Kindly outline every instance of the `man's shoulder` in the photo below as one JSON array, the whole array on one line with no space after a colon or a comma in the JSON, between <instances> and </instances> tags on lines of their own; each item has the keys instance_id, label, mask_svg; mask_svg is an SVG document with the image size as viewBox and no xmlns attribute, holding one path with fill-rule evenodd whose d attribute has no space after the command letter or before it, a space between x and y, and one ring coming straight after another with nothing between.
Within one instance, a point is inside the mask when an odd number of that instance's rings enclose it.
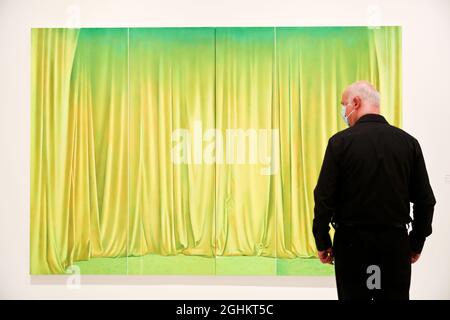
<instances>
[{"instance_id":1,"label":"man's shoulder","mask_svg":"<svg viewBox=\"0 0 450 320\"><path fill-rule=\"evenodd\" d=\"M351 132L352 127L349 127L336 133L332 135L329 139L329 144L335 144L340 142L341 140L346 138Z\"/></svg>"},{"instance_id":2,"label":"man's shoulder","mask_svg":"<svg viewBox=\"0 0 450 320\"><path fill-rule=\"evenodd\" d=\"M403 141L407 142L408 145L414 147L412 148L416 148L419 143L417 139L414 136L402 129L393 125L389 125L388 128L392 133L392 134L402 138Z\"/></svg>"},{"instance_id":3,"label":"man's shoulder","mask_svg":"<svg viewBox=\"0 0 450 320\"><path fill-rule=\"evenodd\" d=\"M339 143L361 132L354 127L349 127L336 133L329 138L329 143L334 145ZM418 140L413 136L404 130L388 123L387 125L383 127L383 131L399 136L408 141L414 143L418 143Z\"/></svg>"},{"instance_id":4,"label":"man's shoulder","mask_svg":"<svg viewBox=\"0 0 450 320\"><path fill-rule=\"evenodd\" d=\"M389 128L397 133L402 135L411 140L416 141L418 140L414 137L414 136L402 129L392 125L389 125Z\"/></svg>"}]
</instances>

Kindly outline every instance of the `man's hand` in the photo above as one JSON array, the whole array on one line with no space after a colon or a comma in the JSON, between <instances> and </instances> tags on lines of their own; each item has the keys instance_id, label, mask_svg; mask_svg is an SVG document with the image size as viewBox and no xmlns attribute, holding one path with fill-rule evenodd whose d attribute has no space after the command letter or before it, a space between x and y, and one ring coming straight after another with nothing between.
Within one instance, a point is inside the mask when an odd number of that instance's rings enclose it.
<instances>
[{"instance_id":1,"label":"man's hand","mask_svg":"<svg viewBox=\"0 0 450 320\"><path fill-rule=\"evenodd\" d=\"M410 260L411 264L414 264L419 259L421 254L417 253L411 251L410 254Z\"/></svg>"},{"instance_id":2,"label":"man's hand","mask_svg":"<svg viewBox=\"0 0 450 320\"><path fill-rule=\"evenodd\" d=\"M332 248L330 248L322 251L318 251L318 255L320 259L321 262L325 264L333 264L334 258Z\"/></svg>"}]
</instances>

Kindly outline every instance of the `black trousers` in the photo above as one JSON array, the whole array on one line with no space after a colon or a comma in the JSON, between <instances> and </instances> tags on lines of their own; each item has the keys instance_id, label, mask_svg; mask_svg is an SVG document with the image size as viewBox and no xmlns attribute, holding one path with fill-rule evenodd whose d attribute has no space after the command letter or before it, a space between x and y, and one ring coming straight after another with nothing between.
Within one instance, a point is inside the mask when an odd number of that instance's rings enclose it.
<instances>
[{"instance_id":1,"label":"black trousers","mask_svg":"<svg viewBox=\"0 0 450 320\"><path fill-rule=\"evenodd\" d=\"M338 295L339 300L381 300L385 299L392 300L409 300L409 294L411 275L410 252L407 229L396 227L375 227L371 226L357 227L339 226L336 230L333 243L333 250L335 257L335 272Z\"/></svg>"}]
</instances>

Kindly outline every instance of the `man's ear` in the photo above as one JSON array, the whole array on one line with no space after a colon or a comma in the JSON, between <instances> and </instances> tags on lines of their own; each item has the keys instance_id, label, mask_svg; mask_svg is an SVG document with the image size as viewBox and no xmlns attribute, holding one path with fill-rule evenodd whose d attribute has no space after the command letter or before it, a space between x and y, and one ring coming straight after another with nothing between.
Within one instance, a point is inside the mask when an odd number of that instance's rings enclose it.
<instances>
[{"instance_id":1,"label":"man's ear","mask_svg":"<svg viewBox=\"0 0 450 320\"><path fill-rule=\"evenodd\" d=\"M352 101L354 105L354 109L358 109L361 105L362 101L360 97L359 96L355 96L352 100Z\"/></svg>"}]
</instances>

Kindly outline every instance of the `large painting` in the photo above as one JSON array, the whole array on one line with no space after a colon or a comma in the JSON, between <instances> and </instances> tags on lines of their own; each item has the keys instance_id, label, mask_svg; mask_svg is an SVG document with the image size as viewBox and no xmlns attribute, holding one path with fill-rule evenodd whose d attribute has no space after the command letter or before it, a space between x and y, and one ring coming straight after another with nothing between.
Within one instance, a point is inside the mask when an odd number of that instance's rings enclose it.
<instances>
[{"instance_id":1,"label":"large painting","mask_svg":"<svg viewBox=\"0 0 450 320\"><path fill-rule=\"evenodd\" d=\"M31 177L30 274L63 274L75 269L83 274L254 275L333 275L333 267L319 262L312 232L314 203L313 194L328 138L346 126L340 117L340 95L347 85L357 80L369 80L381 93L381 112L391 124L401 127L401 27L230 27L168 28L32 28Z\"/></svg>"}]
</instances>

